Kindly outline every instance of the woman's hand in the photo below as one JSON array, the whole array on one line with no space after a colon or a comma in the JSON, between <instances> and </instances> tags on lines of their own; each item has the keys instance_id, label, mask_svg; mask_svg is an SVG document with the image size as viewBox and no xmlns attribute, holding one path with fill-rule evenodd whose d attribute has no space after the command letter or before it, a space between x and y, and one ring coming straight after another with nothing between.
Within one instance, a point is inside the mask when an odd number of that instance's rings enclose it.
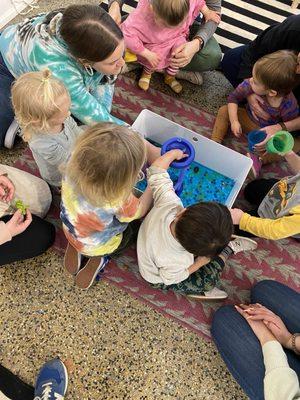
<instances>
[{"instance_id":1,"label":"woman's hand","mask_svg":"<svg viewBox=\"0 0 300 400\"><path fill-rule=\"evenodd\" d=\"M241 137L242 133L242 128L240 123L238 122L240 121L235 121L231 123L231 130L235 137L237 137L237 138Z\"/></svg>"},{"instance_id":2,"label":"woman's hand","mask_svg":"<svg viewBox=\"0 0 300 400\"><path fill-rule=\"evenodd\" d=\"M2 201L6 203L9 203L13 198L15 192L15 188L12 182L9 178L4 175L0 175L0 201Z\"/></svg>"},{"instance_id":3,"label":"woman's hand","mask_svg":"<svg viewBox=\"0 0 300 400\"><path fill-rule=\"evenodd\" d=\"M239 306L235 306L236 310L244 317L253 331L255 335L256 335L262 346L267 342L269 341L276 340L275 337L262 320L255 320L251 319L249 313L249 309L255 308L259 306L257 305L246 305L242 304Z\"/></svg>"},{"instance_id":4,"label":"woman's hand","mask_svg":"<svg viewBox=\"0 0 300 400\"><path fill-rule=\"evenodd\" d=\"M292 335L291 334L286 327L281 318L265 307L259 304L257 304L255 308L251 308L246 311L251 321L262 321L278 341L280 344L287 348L291 348L291 344L290 340Z\"/></svg>"},{"instance_id":5,"label":"woman's hand","mask_svg":"<svg viewBox=\"0 0 300 400\"><path fill-rule=\"evenodd\" d=\"M109 14L115 22L119 25L121 24L121 12L120 7L117 1L114 1L109 9Z\"/></svg>"},{"instance_id":6,"label":"woman's hand","mask_svg":"<svg viewBox=\"0 0 300 400\"><path fill-rule=\"evenodd\" d=\"M247 101L251 107L251 108L254 112L254 118L258 119L257 118L257 117L261 118L266 119L269 117L268 113L265 112L262 107L263 101L263 99L258 95L254 93L247 97Z\"/></svg>"},{"instance_id":7,"label":"woman's hand","mask_svg":"<svg viewBox=\"0 0 300 400\"><path fill-rule=\"evenodd\" d=\"M208 10L210 11L206 12L205 16L205 20L206 22L208 21L212 21L218 24L219 24L221 20L221 15L216 12L212 10Z\"/></svg>"},{"instance_id":8,"label":"woman's hand","mask_svg":"<svg viewBox=\"0 0 300 400\"><path fill-rule=\"evenodd\" d=\"M195 39L191 41L183 44L176 48L172 53L172 57L170 61L170 66L174 68L182 68L190 63L193 57L200 49L200 43L198 39Z\"/></svg>"},{"instance_id":9,"label":"woman's hand","mask_svg":"<svg viewBox=\"0 0 300 400\"><path fill-rule=\"evenodd\" d=\"M27 209L25 217L22 215L20 210L16 211L8 222L6 222L6 226L8 229L12 237L13 237L25 231L32 221L32 216L29 210Z\"/></svg>"}]
</instances>

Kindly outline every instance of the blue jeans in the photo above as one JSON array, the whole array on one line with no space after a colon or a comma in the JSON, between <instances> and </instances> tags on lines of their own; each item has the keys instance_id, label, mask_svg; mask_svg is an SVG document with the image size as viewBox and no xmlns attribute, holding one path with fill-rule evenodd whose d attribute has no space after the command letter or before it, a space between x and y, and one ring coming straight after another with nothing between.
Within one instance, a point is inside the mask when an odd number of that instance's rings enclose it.
<instances>
[{"instance_id":1,"label":"blue jeans","mask_svg":"<svg viewBox=\"0 0 300 400\"><path fill-rule=\"evenodd\" d=\"M226 305L220 308L214 315L211 332L216 345L230 372L251 400L264 400L264 390L263 383L265 371L260 343L244 318L236 311L234 307ZM286 286L275 281L268 280L264 280L255 285L251 291L251 303L259 303L270 309L282 319L288 330L292 333L300 332L300 294ZM289 350L285 350L290 367L295 371L300 379L300 358Z\"/></svg>"},{"instance_id":2,"label":"blue jeans","mask_svg":"<svg viewBox=\"0 0 300 400\"><path fill-rule=\"evenodd\" d=\"M6 133L14 118L14 113L11 102L10 97L11 99L11 88L12 84L15 79L8 69L2 57L0 52L0 147L3 147L3 145Z\"/></svg>"},{"instance_id":3,"label":"blue jeans","mask_svg":"<svg viewBox=\"0 0 300 400\"><path fill-rule=\"evenodd\" d=\"M221 62L221 68L225 76L229 81L232 85L234 87L238 86L238 85L242 80L238 78L241 63L242 59L242 55L245 50L246 46L244 45L239 47L228 50L225 54Z\"/></svg>"}]
</instances>

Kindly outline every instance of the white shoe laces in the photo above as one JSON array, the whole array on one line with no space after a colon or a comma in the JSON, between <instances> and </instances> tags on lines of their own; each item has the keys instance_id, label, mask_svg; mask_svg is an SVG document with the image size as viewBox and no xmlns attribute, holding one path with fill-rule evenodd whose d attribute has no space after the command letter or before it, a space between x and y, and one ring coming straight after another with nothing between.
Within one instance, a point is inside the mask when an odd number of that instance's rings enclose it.
<instances>
[{"instance_id":1,"label":"white shoe laces","mask_svg":"<svg viewBox=\"0 0 300 400\"><path fill-rule=\"evenodd\" d=\"M35 397L34 400L47 400L51 399L52 386L52 382L49 382L42 385L43 388L44 386L43 394L42 392L42 397ZM64 397L57 393L54 393L54 398L57 400L64 400Z\"/></svg>"}]
</instances>

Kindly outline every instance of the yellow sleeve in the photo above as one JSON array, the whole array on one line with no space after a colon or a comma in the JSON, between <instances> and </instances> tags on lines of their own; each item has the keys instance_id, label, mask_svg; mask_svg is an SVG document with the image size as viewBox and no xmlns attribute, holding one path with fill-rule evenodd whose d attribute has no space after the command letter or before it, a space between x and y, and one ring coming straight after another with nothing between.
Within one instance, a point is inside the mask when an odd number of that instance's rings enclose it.
<instances>
[{"instance_id":1,"label":"yellow sleeve","mask_svg":"<svg viewBox=\"0 0 300 400\"><path fill-rule=\"evenodd\" d=\"M239 228L245 231L247 231L259 237L267 239L277 240L295 235L300 233L300 205L290 210L291 215L283 217L276 219L271 219L256 217L254 217L246 213L244 213L240 221Z\"/></svg>"}]
</instances>

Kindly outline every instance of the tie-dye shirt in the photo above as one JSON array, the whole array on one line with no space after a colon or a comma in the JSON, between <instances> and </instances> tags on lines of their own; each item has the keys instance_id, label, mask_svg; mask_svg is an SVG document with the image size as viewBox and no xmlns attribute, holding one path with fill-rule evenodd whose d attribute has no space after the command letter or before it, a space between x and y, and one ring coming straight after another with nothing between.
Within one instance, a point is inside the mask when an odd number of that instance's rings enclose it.
<instances>
[{"instance_id":1,"label":"tie-dye shirt","mask_svg":"<svg viewBox=\"0 0 300 400\"><path fill-rule=\"evenodd\" d=\"M120 125L125 123L110 114L114 89L115 76L110 77L93 70L88 73L82 65L70 54L66 44L60 35L59 31L62 15L61 13L51 13L54 15L46 14L42 14L25 20L18 24L9 26L0 34L0 51L7 67L11 73L16 78L26 72L43 70L49 68L54 76L62 81L68 90L71 98L71 113L83 123L86 125L101 121L107 121L114 122Z\"/></svg>"},{"instance_id":2,"label":"tie-dye shirt","mask_svg":"<svg viewBox=\"0 0 300 400\"><path fill-rule=\"evenodd\" d=\"M92 205L81 195L76 194L72 184L64 178L62 185L62 197L60 217L62 221L65 234L68 240L78 252L87 256L109 255L117 249L122 241L123 233L131 221L141 217L141 211L139 199L132 195L125 204L105 205L101 207L96 207Z\"/></svg>"},{"instance_id":3,"label":"tie-dye shirt","mask_svg":"<svg viewBox=\"0 0 300 400\"><path fill-rule=\"evenodd\" d=\"M265 96L259 96L263 101L261 104L262 109L268 114L268 118L266 119L257 116L257 120L254 116L255 112L252 110L251 105L247 102L246 109L251 120L257 124L262 128L267 126L276 124L280 122L284 122L289 121L298 117L299 113L299 109L297 101L293 93L292 92L287 95L283 97L282 101L279 107L274 107L269 104ZM228 103L233 103L238 104L246 100L249 95L254 94L249 79L245 79L234 91L229 94L228 99Z\"/></svg>"}]
</instances>

